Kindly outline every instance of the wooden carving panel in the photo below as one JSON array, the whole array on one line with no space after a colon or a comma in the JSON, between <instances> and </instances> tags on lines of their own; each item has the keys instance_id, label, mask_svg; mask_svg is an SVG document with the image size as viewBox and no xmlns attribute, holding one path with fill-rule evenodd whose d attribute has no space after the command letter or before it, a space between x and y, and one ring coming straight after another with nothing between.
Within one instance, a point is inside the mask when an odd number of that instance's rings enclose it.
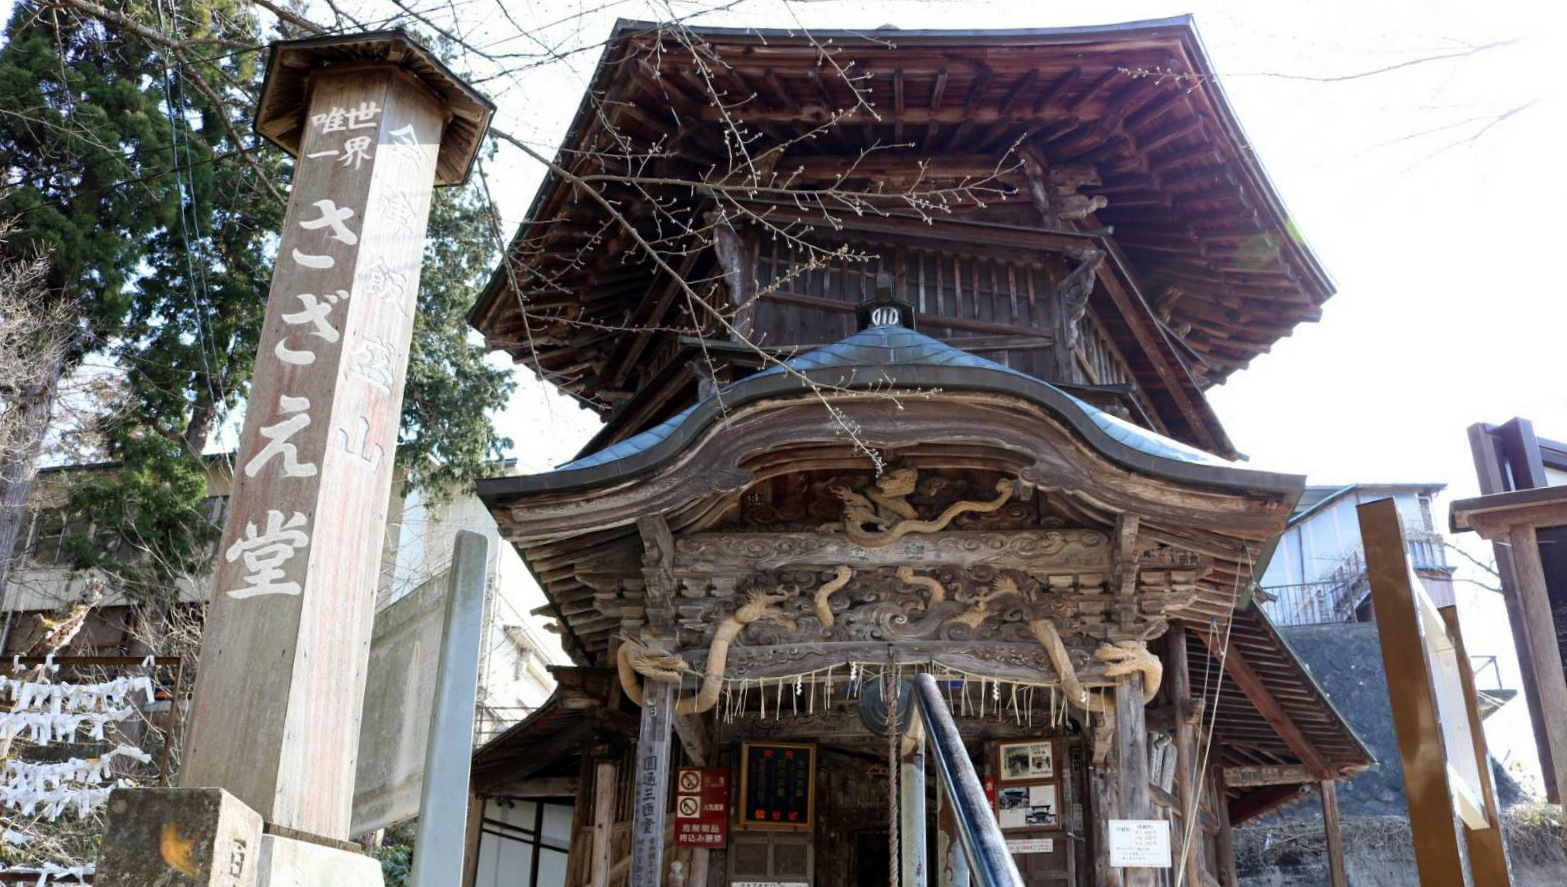
<instances>
[{"instance_id":1,"label":"wooden carving panel","mask_svg":"<svg viewBox=\"0 0 1567 887\"><path fill-rule=\"evenodd\" d=\"M884 566L917 565L990 566L994 568L1056 573L1108 573L1112 564L1111 548L1105 533L1083 529L1056 530L960 531L905 538L884 548L863 548L840 536L814 533L701 533L676 539L673 571L677 576L722 573L738 573L795 568L831 568L845 563L857 569Z\"/></svg>"}]
</instances>

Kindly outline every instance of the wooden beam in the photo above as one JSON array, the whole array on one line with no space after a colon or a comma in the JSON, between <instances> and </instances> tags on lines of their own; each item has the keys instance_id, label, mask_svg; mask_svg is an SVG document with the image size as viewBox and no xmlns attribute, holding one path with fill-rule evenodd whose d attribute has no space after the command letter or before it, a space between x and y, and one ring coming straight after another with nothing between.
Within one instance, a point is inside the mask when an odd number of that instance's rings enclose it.
<instances>
[{"instance_id":1,"label":"wooden beam","mask_svg":"<svg viewBox=\"0 0 1567 887\"><path fill-rule=\"evenodd\" d=\"M617 767L613 761L600 761L595 765L593 802L592 841L589 887L609 887L609 877L611 865L611 834L615 813L615 795L617 780Z\"/></svg>"},{"instance_id":2,"label":"wooden beam","mask_svg":"<svg viewBox=\"0 0 1567 887\"><path fill-rule=\"evenodd\" d=\"M675 716L674 727L687 757L695 766L706 767L711 757L711 746L706 720L696 715L684 714Z\"/></svg>"},{"instance_id":3,"label":"wooden beam","mask_svg":"<svg viewBox=\"0 0 1567 887\"><path fill-rule=\"evenodd\" d=\"M509 783L506 788L506 796L512 798L559 797L573 796L577 794L579 781L576 777L568 776L566 777L536 777Z\"/></svg>"},{"instance_id":4,"label":"wooden beam","mask_svg":"<svg viewBox=\"0 0 1567 887\"><path fill-rule=\"evenodd\" d=\"M1316 777L1308 768L1298 765L1251 765L1224 767L1225 784L1235 788L1249 788L1278 785L1298 785L1316 782Z\"/></svg>"},{"instance_id":5,"label":"wooden beam","mask_svg":"<svg viewBox=\"0 0 1567 887\"><path fill-rule=\"evenodd\" d=\"M476 887L477 870L482 831L482 823L486 799L478 794L470 794L467 824L465 831L465 847L463 869L461 884L465 887Z\"/></svg>"},{"instance_id":6,"label":"wooden beam","mask_svg":"<svg viewBox=\"0 0 1567 887\"><path fill-rule=\"evenodd\" d=\"M623 385L647 345L651 341L675 297L683 292L682 282L688 280L701 251L693 251L684 258L676 269L677 273L674 278L664 277L662 286L655 284L648 292L634 314L644 326L632 341L629 349L610 378L610 386L617 387Z\"/></svg>"},{"instance_id":7,"label":"wooden beam","mask_svg":"<svg viewBox=\"0 0 1567 887\"><path fill-rule=\"evenodd\" d=\"M1325 760L1280 705L1263 680L1251 667L1238 647L1231 642L1227 655L1221 651L1219 638L1204 632L1198 636L1208 645L1215 658L1222 658L1224 670L1289 748L1317 779L1326 779L1332 776Z\"/></svg>"},{"instance_id":8,"label":"wooden beam","mask_svg":"<svg viewBox=\"0 0 1567 887\"><path fill-rule=\"evenodd\" d=\"M1319 782L1319 793L1321 802L1330 887L1348 887L1348 881L1345 860L1339 808L1336 792L1336 784L1332 778Z\"/></svg>"},{"instance_id":9,"label":"wooden beam","mask_svg":"<svg viewBox=\"0 0 1567 887\"><path fill-rule=\"evenodd\" d=\"M1219 821L1219 829L1216 839L1216 852L1220 869L1218 874L1222 887L1238 887L1238 876L1236 871L1234 838L1227 786L1225 780L1225 770L1221 767L1214 767L1211 772L1214 785L1213 790L1217 807L1215 812Z\"/></svg>"},{"instance_id":10,"label":"wooden beam","mask_svg":"<svg viewBox=\"0 0 1567 887\"><path fill-rule=\"evenodd\" d=\"M798 113L801 106L771 67L763 70L763 77L773 90L778 100L791 112Z\"/></svg>"},{"instance_id":11,"label":"wooden beam","mask_svg":"<svg viewBox=\"0 0 1567 887\"><path fill-rule=\"evenodd\" d=\"M1037 115L1048 108L1060 98L1062 94L1079 79L1083 70L1079 67L1075 67L1063 73L1047 87L1035 101L1033 105L1033 113Z\"/></svg>"},{"instance_id":12,"label":"wooden beam","mask_svg":"<svg viewBox=\"0 0 1567 887\"><path fill-rule=\"evenodd\" d=\"M1263 814L1298 797L1308 789L1302 785L1280 785L1259 788L1229 804L1229 821L1232 826L1237 826L1252 818Z\"/></svg>"},{"instance_id":13,"label":"wooden beam","mask_svg":"<svg viewBox=\"0 0 1567 887\"><path fill-rule=\"evenodd\" d=\"M1168 343L1156 326L1145 302L1138 296L1124 287L1114 272L1107 269L1101 271L1099 278L1142 349L1163 381L1170 395L1189 424L1196 439L1209 449L1219 449L1219 443L1212 435L1202 414L1186 389L1186 370L1167 354Z\"/></svg>"},{"instance_id":14,"label":"wooden beam","mask_svg":"<svg viewBox=\"0 0 1567 887\"><path fill-rule=\"evenodd\" d=\"M1393 499L1382 499L1356 507L1388 684L1389 700L1397 739L1420 883L1425 887L1461 887L1466 883L1464 855L1457 827L1436 692L1423 626L1415 577L1408 562L1401 519Z\"/></svg>"},{"instance_id":15,"label":"wooden beam","mask_svg":"<svg viewBox=\"0 0 1567 887\"><path fill-rule=\"evenodd\" d=\"M941 121L938 116L943 113L942 106L948 78L948 71L943 67L935 76L931 101L927 110L926 130L920 147L929 149L936 135ZM920 109L911 108L895 117L894 123L908 123L915 126L920 122L912 118L911 114L917 113ZM952 109L950 122L958 122L958 118L962 113L961 109Z\"/></svg>"},{"instance_id":16,"label":"wooden beam","mask_svg":"<svg viewBox=\"0 0 1567 887\"><path fill-rule=\"evenodd\" d=\"M1184 863L1185 885L1202 885L1200 810L1201 786L1198 779L1197 725L1192 721L1201 713L1194 711L1190 693L1190 679L1185 625L1177 621L1172 623L1165 637L1167 651L1166 676L1169 696L1176 716L1174 728L1177 763L1177 785L1183 834L1175 837L1175 844Z\"/></svg>"},{"instance_id":17,"label":"wooden beam","mask_svg":"<svg viewBox=\"0 0 1567 887\"><path fill-rule=\"evenodd\" d=\"M1552 768L1557 780L1555 788L1558 798L1567 799L1567 690L1560 647L1556 637L1555 624L1535 527L1525 525L1512 528L1509 539L1518 600L1524 617L1524 628L1536 673L1536 682Z\"/></svg>"}]
</instances>

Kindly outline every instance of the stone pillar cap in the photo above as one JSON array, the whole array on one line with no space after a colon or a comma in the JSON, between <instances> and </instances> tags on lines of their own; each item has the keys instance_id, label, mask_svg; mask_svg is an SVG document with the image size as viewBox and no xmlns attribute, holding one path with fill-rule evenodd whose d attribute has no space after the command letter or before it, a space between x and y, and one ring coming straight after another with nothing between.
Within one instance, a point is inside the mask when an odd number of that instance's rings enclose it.
<instances>
[{"instance_id":1,"label":"stone pillar cap","mask_svg":"<svg viewBox=\"0 0 1567 887\"><path fill-rule=\"evenodd\" d=\"M310 75L323 69L379 63L393 64L420 81L444 103L449 115L442 134L434 183L440 187L464 183L495 110L495 104L448 69L435 55L412 39L404 30L390 30L273 42L270 46L266 74L253 125L256 132L297 158L308 111Z\"/></svg>"}]
</instances>

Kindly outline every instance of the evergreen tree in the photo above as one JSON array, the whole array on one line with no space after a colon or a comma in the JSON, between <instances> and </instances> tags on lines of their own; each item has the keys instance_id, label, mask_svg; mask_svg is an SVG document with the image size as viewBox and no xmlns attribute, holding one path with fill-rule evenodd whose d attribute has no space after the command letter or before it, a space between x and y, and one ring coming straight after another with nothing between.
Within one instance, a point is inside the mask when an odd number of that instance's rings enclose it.
<instances>
[{"instance_id":1,"label":"evergreen tree","mask_svg":"<svg viewBox=\"0 0 1567 887\"><path fill-rule=\"evenodd\" d=\"M176 53L161 45L137 70L146 115L162 128L162 141L146 136L163 165L150 173L159 184L154 193L126 181L110 188L133 209L140 194L155 193L159 202L150 224L113 262L142 272L117 281L115 313L100 324L105 346L127 370L122 401L112 406L104 430L121 473L86 480L73 496L74 506L94 514L100 530L74 547L78 566L95 566L115 576L122 588L147 592L172 591L177 578L203 573L213 531L202 522L204 454L220 422L246 395L265 310L271 267L292 165L284 155L247 134L262 74L259 27L243 0L178 0L163 7L131 6L122 10L185 48ZM465 324L465 313L486 278L492 260L485 207L473 188L438 190L432 210L399 437L398 460L407 484L437 498L489 470L504 442L496 438L489 418L513 389L508 372L485 364L485 351ZM39 18L13 21L13 42L0 52L0 63L20 38L37 43ZM105 546L106 528L121 538ZM61 203L70 204L70 190L61 188ZM101 36L117 40L112 25Z\"/></svg>"},{"instance_id":2,"label":"evergreen tree","mask_svg":"<svg viewBox=\"0 0 1567 887\"><path fill-rule=\"evenodd\" d=\"M0 55L0 95L6 98L0 121L0 219L15 218L15 228L0 246L0 261L19 262L41 255L47 260L40 311L51 314L62 303L80 312L83 327L75 348L60 353L30 383L3 391L2 436L10 443L0 455L0 588L4 587L24 520L36 462L54 406L60 377L89 345L118 327L129 305L128 283L141 263L145 239L165 226L179 205L167 174L170 155L157 93L148 87L156 73L154 55L143 42L45 7L35 0L21 0L14 7Z\"/></svg>"}]
</instances>

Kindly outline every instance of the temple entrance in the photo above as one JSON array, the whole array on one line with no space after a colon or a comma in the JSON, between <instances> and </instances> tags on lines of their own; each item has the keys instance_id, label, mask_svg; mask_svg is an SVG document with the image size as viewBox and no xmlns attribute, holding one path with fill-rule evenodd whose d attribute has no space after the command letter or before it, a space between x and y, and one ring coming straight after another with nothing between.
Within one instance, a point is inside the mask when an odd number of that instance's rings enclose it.
<instances>
[{"instance_id":1,"label":"temple entrance","mask_svg":"<svg viewBox=\"0 0 1567 887\"><path fill-rule=\"evenodd\" d=\"M880 830L867 830L856 833L853 848L854 865L852 883L872 887L890 884L891 858L888 844L889 834L886 829Z\"/></svg>"},{"instance_id":2,"label":"temple entrance","mask_svg":"<svg viewBox=\"0 0 1567 887\"><path fill-rule=\"evenodd\" d=\"M734 699L715 735L741 807L731 844L729 885L763 882L831 887L890 885L896 866L902 883L943 884L959 882L941 875L962 856L953 804L946 796L938 753L919 712L901 705L897 743L890 742L880 717L877 667L861 665L859 681L849 685L836 668L833 694L826 694L826 676L803 677L798 707L791 701L795 679L768 680L763 695L750 688L744 708ZM1082 829L1086 776L1083 738L1052 687L949 672L932 684L961 741L946 766L956 766L959 759L972 768L977 805L971 808L1013 857L1025 885L1073 886L1082 882L1090 848ZM785 755L793 752L795 763L808 756L812 772L809 797L800 797ZM789 831L789 814L795 810L809 811L811 827ZM920 862L922 877L911 880L899 850ZM790 860L805 862L810 877L793 876L801 867ZM945 840L941 828L944 807L950 811ZM899 848L893 847L891 829L896 822ZM982 684L987 709L979 711ZM777 686L786 691L780 710ZM807 861L801 853L807 843L812 851ZM758 696L768 702L764 718Z\"/></svg>"}]
</instances>

